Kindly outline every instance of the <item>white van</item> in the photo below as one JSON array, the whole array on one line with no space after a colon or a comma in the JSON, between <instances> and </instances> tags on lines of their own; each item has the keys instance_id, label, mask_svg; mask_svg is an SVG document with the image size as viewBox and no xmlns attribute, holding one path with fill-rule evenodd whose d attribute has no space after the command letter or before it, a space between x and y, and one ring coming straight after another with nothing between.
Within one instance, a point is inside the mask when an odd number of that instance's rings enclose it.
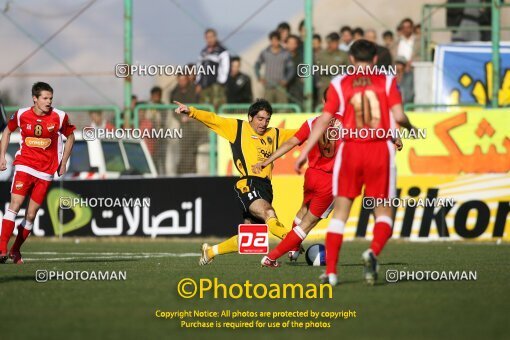
<instances>
[{"instance_id":1,"label":"white van","mask_svg":"<svg viewBox=\"0 0 510 340\"><path fill-rule=\"evenodd\" d=\"M104 139L97 139L89 141L83 139L81 130L74 132L76 138L66 174L64 176L65 179L111 179L128 176L146 177L150 178L157 177L157 172L150 154L144 141L135 139L108 140ZM19 147L20 139L20 133L12 133L7 152L13 159ZM2 174L11 180L13 173L13 168L12 163L8 159L6 172L10 175Z\"/></svg>"}]
</instances>

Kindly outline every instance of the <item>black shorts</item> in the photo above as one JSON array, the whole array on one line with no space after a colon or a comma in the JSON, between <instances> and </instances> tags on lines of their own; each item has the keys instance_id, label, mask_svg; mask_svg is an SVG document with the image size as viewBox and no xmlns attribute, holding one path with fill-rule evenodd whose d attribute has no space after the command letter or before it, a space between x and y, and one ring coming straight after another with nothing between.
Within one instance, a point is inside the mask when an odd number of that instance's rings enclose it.
<instances>
[{"instance_id":1,"label":"black shorts","mask_svg":"<svg viewBox=\"0 0 510 340\"><path fill-rule=\"evenodd\" d=\"M272 205L273 197L272 185L269 179L252 176L248 176L242 178L237 181L234 188L241 204L241 207L243 211L243 218L246 219L248 218L255 222L265 223L265 222L254 216L249 212L249 207L256 199L263 199Z\"/></svg>"}]
</instances>

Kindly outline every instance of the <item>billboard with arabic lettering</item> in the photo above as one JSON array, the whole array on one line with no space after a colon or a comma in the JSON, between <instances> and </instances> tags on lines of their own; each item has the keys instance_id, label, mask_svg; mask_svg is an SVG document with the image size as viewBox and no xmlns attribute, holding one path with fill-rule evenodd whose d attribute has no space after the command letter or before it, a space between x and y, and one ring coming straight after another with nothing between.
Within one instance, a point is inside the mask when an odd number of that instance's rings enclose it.
<instances>
[{"instance_id":1,"label":"billboard with arabic lettering","mask_svg":"<svg viewBox=\"0 0 510 340\"><path fill-rule=\"evenodd\" d=\"M74 236L144 236L151 237L174 236L199 237L215 235L224 236L235 234L239 223L243 222L242 215L233 188L235 178L158 178L156 179L126 179L53 182L47 196L34 222L33 235L38 236L51 236L55 235ZM6 204L0 208L0 219L7 208L10 194L7 190L0 190L0 201ZM24 208L17 217L20 223L24 216ZM76 203L71 206L62 206L73 199ZM0 182L6 186L9 182Z\"/></svg>"},{"instance_id":2,"label":"billboard with arabic lettering","mask_svg":"<svg viewBox=\"0 0 510 340\"><path fill-rule=\"evenodd\" d=\"M447 112L431 112L407 113L411 121L416 127L424 130L425 138L403 140L404 147L396 156L398 176L433 174L446 174L450 175L463 174L508 173L510 169L510 109L500 109L488 110L472 109ZM223 175L237 175L237 170L232 165L232 157L229 143L222 138L218 138L218 174ZM274 114L271 120L271 126L285 128L298 128L307 119L317 115L309 114ZM294 163L299 153L299 147L275 162L274 175L289 175L294 174ZM229 117L239 116L240 119L245 119L244 115L230 115Z\"/></svg>"},{"instance_id":3,"label":"billboard with arabic lettering","mask_svg":"<svg viewBox=\"0 0 510 340\"><path fill-rule=\"evenodd\" d=\"M493 96L492 72L493 72L491 43L472 42L474 43L454 43L437 46L434 64L434 98L436 104L478 104L485 105L490 103ZM500 86L498 100L500 106L510 105L510 43L502 42L500 49Z\"/></svg>"}]
</instances>

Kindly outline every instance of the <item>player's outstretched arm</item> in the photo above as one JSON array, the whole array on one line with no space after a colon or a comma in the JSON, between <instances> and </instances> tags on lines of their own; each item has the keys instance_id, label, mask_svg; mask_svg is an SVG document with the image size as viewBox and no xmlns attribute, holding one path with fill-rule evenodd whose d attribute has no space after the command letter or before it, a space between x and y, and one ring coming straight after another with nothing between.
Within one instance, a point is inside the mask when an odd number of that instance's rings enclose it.
<instances>
[{"instance_id":1,"label":"player's outstretched arm","mask_svg":"<svg viewBox=\"0 0 510 340\"><path fill-rule=\"evenodd\" d=\"M67 167L67 163L71 154L75 139L75 135L72 131L66 138L67 138L67 140L64 146L64 150L62 160L58 170L58 175L61 176L66 172Z\"/></svg>"},{"instance_id":2,"label":"player's outstretched arm","mask_svg":"<svg viewBox=\"0 0 510 340\"><path fill-rule=\"evenodd\" d=\"M295 170L297 173L301 173L300 168L306 163L308 154L315 145L317 143L324 133L329 124L330 119L334 116L330 112L325 111L322 115L318 117L312 129L306 145L305 146L297 160L295 166Z\"/></svg>"},{"instance_id":3,"label":"player's outstretched arm","mask_svg":"<svg viewBox=\"0 0 510 340\"><path fill-rule=\"evenodd\" d=\"M263 162L260 162L252 166L252 171L257 174L263 169L273 162L287 153L291 150L296 146L300 144L300 140L296 137L292 137L281 145L275 152L271 154L272 155Z\"/></svg>"},{"instance_id":4,"label":"player's outstretched arm","mask_svg":"<svg viewBox=\"0 0 510 340\"><path fill-rule=\"evenodd\" d=\"M235 140L237 132L238 121L236 119L221 117L214 113L197 109L193 107L188 107L188 106L177 101L173 102L179 106L175 111L178 114L185 114L192 118L196 119L218 134L226 139L230 142L233 143Z\"/></svg>"},{"instance_id":5,"label":"player's outstretched arm","mask_svg":"<svg viewBox=\"0 0 510 340\"><path fill-rule=\"evenodd\" d=\"M0 171L3 171L7 169L6 164L6 159L5 157L10 139L10 137L11 133L12 133L8 127L6 127L3 132L2 134L2 138L0 144Z\"/></svg>"},{"instance_id":6,"label":"player's outstretched arm","mask_svg":"<svg viewBox=\"0 0 510 340\"><path fill-rule=\"evenodd\" d=\"M409 130L409 131L417 129L411 124L411 123L408 117L405 113L402 104L396 104L391 107L391 112L393 115L396 122L401 126Z\"/></svg>"}]
</instances>

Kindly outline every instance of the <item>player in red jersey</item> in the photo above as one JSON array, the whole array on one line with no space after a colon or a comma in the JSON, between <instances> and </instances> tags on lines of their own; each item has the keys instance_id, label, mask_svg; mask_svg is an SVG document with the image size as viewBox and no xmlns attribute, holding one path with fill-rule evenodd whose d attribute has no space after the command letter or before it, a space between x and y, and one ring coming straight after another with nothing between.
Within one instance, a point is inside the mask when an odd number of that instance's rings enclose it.
<instances>
[{"instance_id":1,"label":"player in red jersey","mask_svg":"<svg viewBox=\"0 0 510 340\"><path fill-rule=\"evenodd\" d=\"M335 286L337 282L336 268L345 225L354 199L361 194L361 188L365 185L364 197L383 198L394 198L396 189L395 176L394 151L389 132L396 128L395 121L408 130L414 129L403 110L401 95L397 87L395 77L383 74L371 74L377 61L375 44L362 39L355 42L350 49L350 60L357 70L361 69L365 70L353 75L343 75L336 77L331 81L323 114L317 120L310 135L308 143L295 163L297 172L305 162L307 155L324 133L333 114L338 113L342 115L343 132L349 132L341 135L343 139L335 159L332 182L335 199L334 214L330 222L326 236L326 274L320 277L325 282ZM373 232L374 236L370 248L362 254L366 281L371 285L376 281L378 269L377 257L391 236L393 220L391 206L377 204L374 210L376 221Z\"/></svg>"},{"instance_id":2,"label":"player in red jersey","mask_svg":"<svg viewBox=\"0 0 510 340\"><path fill-rule=\"evenodd\" d=\"M0 238L0 263L5 263L8 258L12 259L15 264L23 264L20 248L31 232L36 214L44 199L56 170L61 177L66 171L66 167L74 142L74 126L70 124L69 119L66 113L51 106L53 97L53 90L49 84L37 81L32 88L33 106L20 109L11 117L3 133L0 145L0 171L6 170L6 153L11 133L20 127L21 137L20 148L17 152L13 163L15 168L11 190L11 199L9 207L4 215ZM15 219L26 196L30 195L30 200L23 220L18 228L18 234L14 243L7 254L8 243L15 226ZM62 154L62 135L68 138Z\"/></svg>"},{"instance_id":3,"label":"player in red jersey","mask_svg":"<svg viewBox=\"0 0 510 340\"><path fill-rule=\"evenodd\" d=\"M325 133L320 141L312 148L308 158L309 166L305 173L304 192L302 205L298 211L293 223L293 228L287 235L268 255L263 257L261 264L266 267L279 267L279 263L275 261L288 251L290 261L297 261L301 244L308 234L317 224L322 218L327 218L333 207L333 202L334 198L331 191L331 179L335 154L339 144L339 140L329 140ZM304 143L308 138L317 117L306 120L293 137L287 141L266 160L253 166L253 171L257 172L274 162L274 161L287 153L295 147ZM339 117L332 117L328 126L339 126Z\"/></svg>"}]
</instances>

